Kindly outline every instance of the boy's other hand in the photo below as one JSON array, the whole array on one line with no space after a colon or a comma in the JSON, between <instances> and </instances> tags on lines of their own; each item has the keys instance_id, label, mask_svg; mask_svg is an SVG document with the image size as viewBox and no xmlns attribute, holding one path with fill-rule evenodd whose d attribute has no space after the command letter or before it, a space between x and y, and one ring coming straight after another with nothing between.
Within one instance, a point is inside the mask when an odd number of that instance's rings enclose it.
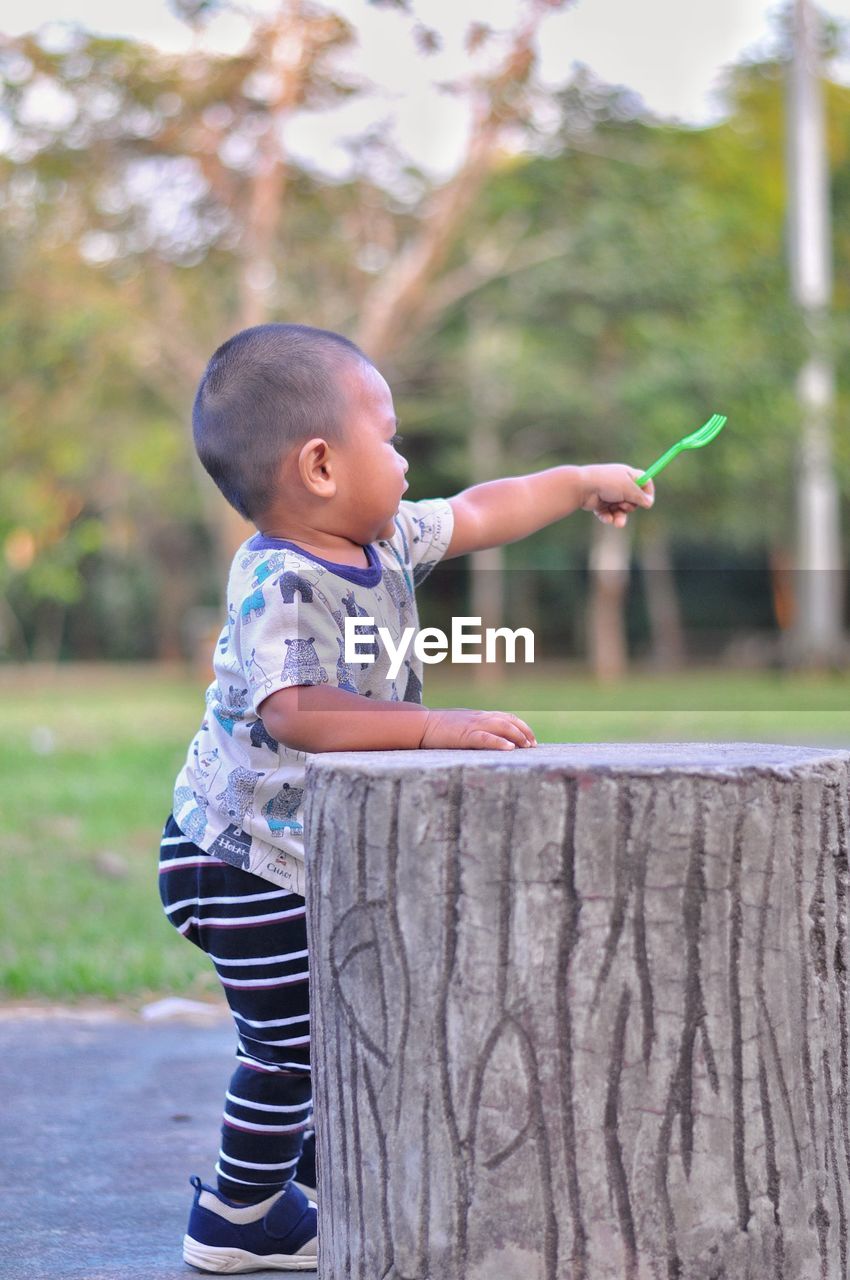
<instances>
[{"instance_id":1,"label":"boy's other hand","mask_svg":"<svg viewBox=\"0 0 850 1280\"><path fill-rule=\"evenodd\" d=\"M536 746L537 742L530 727L518 717L510 713L459 708L429 710L424 733L419 748L446 748L510 750L517 746L522 747Z\"/></svg>"},{"instance_id":2,"label":"boy's other hand","mask_svg":"<svg viewBox=\"0 0 850 1280\"><path fill-rule=\"evenodd\" d=\"M634 482L643 471L621 464L589 465L581 468L583 484L582 509L592 511L601 522L621 527L625 526L629 514L639 507L650 508L654 501L654 486L651 480L644 486L639 486Z\"/></svg>"}]
</instances>

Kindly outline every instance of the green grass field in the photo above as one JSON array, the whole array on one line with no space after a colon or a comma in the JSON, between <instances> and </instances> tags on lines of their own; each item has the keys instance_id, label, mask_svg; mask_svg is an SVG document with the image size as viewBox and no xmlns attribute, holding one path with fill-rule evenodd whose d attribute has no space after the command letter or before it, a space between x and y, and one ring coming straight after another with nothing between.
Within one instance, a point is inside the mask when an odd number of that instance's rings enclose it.
<instances>
[{"instance_id":1,"label":"green grass field","mask_svg":"<svg viewBox=\"0 0 850 1280\"><path fill-rule=\"evenodd\" d=\"M2 907L0 911L0 993L6 997L143 999L165 993L204 998L219 989L207 960L167 925L157 896L156 865L159 832L167 811L174 777L203 710L203 679L157 667L0 668L4 730L0 753ZM432 705L499 706L528 719L540 741L746 740L850 745L850 677L811 679L702 672L671 678L643 676L601 690L581 674L542 674L534 679L516 678L496 687L478 685L457 667L452 675L428 671L427 700Z\"/></svg>"}]
</instances>

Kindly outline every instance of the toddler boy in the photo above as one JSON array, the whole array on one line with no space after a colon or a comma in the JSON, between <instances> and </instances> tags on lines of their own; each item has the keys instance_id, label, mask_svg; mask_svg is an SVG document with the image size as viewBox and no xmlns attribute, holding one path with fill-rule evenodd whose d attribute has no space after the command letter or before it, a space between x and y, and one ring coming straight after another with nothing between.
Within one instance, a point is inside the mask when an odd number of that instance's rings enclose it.
<instances>
[{"instance_id":1,"label":"toddler boy","mask_svg":"<svg viewBox=\"0 0 850 1280\"><path fill-rule=\"evenodd\" d=\"M300 325L269 324L239 332L215 352L199 386L193 412L194 441L202 462L226 498L258 531L236 551L228 581L226 622L216 647L205 715L178 778L162 841L159 884L167 915L180 932L209 954L224 989L238 1029L237 1063L226 1097L215 1189L194 1178L195 1195L184 1243L184 1259L202 1271L313 1270L317 1259L309 1047L308 962L304 907L303 779L307 754L320 751L428 748L525 748L537 745L531 728L507 712L427 708L421 701L422 665L411 649L394 678L377 628L387 627L396 651L405 628L418 628L414 590L441 559L515 541L581 508L620 528L635 507L653 505L653 485L636 486L637 470L623 465L563 467L474 486L448 500L405 501L407 463L400 453L391 389L366 355L340 334ZM359 661L346 660L346 619L374 619L358 628Z\"/></svg>"}]
</instances>

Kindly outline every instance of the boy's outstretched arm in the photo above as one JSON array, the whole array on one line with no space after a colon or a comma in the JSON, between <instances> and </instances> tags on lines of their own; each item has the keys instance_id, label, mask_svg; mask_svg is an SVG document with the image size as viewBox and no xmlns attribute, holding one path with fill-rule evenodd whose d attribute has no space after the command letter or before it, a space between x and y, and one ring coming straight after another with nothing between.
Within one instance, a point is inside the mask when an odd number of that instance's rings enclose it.
<instances>
[{"instance_id":1,"label":"boy's outstretched arm","mask_svg":"<svg viewBox=\"0 0 850 1280\"><path fill-rule=\"evenodd\" d=\"M435 748L485 749L508 750L536 745L534 734L528 725L512 713L461 708L433 709L418 704L371 699L336 687L318 685L288 687L274 692L260 704L258 711L267 730L276 740L294 749L309 752Z\"/></svg>"},{"instance_id":2,"label":"boy's outstretched arm","mask_svg":"<svg viewBox=\"0 0 850 1280\"><path fill-rule=\"evenodd\" d=\"M654 487L651 480L642 488L634 482L642 471L620 464L584 466L559 466L525 476L499 479L476 485L449 499L454 515L453 535L446 554L448 558L519 540L540 529L581 509L592 511L601 521L623 527L630 513L638 507L651 507L654 500Z\"/></svg>"}]
</instances>

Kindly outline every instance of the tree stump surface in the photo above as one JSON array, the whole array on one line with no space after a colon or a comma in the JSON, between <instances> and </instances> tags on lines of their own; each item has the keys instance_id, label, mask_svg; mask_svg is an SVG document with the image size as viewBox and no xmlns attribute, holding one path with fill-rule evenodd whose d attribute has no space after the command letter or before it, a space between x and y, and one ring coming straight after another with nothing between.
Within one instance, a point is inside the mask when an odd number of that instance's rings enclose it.
<instances>
[{"instance_id":1,"label":"tree stump surface","mask_svg":"<svg viewBox=\"0 0 850 1280\"><path fill-rule=\"evenodd\" d=\"M327 754L308 763L308 896L322 1280L837 1280L847 1274L847 1217L850 1212L850 1126L848 1120L847 902L850 753L760 744L555 745L508 752L414 751Z\"/></svg>"}]
</instances>

